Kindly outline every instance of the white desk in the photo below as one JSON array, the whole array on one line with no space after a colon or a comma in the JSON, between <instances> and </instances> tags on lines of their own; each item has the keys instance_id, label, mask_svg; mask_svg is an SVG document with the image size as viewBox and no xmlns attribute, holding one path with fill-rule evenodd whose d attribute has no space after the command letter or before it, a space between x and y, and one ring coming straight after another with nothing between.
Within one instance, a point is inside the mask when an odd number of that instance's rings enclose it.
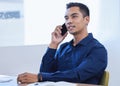
<instances>
[{"instance_id":1,"label":"white desk","mask_svg":"<svg viewBox=\"0 0 120 86\"><path fill-rule=\"evenodd\" d=\"M15 76L10 76L0 75L0 86L99 86L101 85L97 85L83 84L78 84L61 81L59 82L43 82L37 83L39 82L30 84L27 85L25 84L18 85L17 82L17 77Z\"/></svg>"}]
</instances>

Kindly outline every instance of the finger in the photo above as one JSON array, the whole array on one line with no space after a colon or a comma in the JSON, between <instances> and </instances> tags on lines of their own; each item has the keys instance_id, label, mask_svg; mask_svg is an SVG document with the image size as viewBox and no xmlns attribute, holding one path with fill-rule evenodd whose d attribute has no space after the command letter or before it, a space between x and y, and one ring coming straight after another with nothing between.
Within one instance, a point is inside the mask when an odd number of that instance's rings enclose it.
<instances>
[{"instance_id":1,"label":"finger","mask_svg":"<svg viewBox=\"0 0 120 86\"><path fill-rule=\"evenodd\" d=\"M21 79L21 74L19 74L17 78L17 82L19 83Z\"/></svg>"},{"instance_id":2,"label":"finger","mask_svg":"<svg viewBox=\"0 0 120 86\"><path fill-rule=\"evenodd\" d=\"M23 82L24 80L25 78L26 80L27 73L22 73L24 74L19 74L17 78L17 83L19 84Z\"/></svg>"},{"instance_id":3,"label":"finger","mask_svg":"<svg viewBox=\"0 0 120 86\"><path fill-rule=\"evenodd\" d=\"M19 75L17 78L17 83L20 84Z\"/></svg>"},{"instance_id":4,"label":"finger","mask_svg":"<svg viewBox=\"0 0 120 86\"><path fill-rule=\"evenodd\" d=\"M61 34L61 31L62 27L61 26L57 26L55 30L55 31L57 34Z\"/></svg>"},{"instance_id":5,"label":"finger","mask_svg":"<svg viewBox=\"0 0 120 86\"><path fill-rule=\"evenodd\" d=\"M28 83L28 79L27 78L23 78L19 80L18 84L27 84Z\"/></svg>"}]
</instances>

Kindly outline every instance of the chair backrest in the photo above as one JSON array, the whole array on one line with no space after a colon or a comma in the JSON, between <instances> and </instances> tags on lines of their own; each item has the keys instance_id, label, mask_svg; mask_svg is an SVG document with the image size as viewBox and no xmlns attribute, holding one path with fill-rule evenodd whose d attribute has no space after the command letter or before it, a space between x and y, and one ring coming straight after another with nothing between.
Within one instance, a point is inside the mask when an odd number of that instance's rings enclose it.
<instances>
[{"instance_id":1,"label":"chair backrest","mask_svg":"<svg viewBox=\"0 0 120 86\"><path fill-rule=\"evenodd\" d=\"M104 71L104 73L101 80L99 84L104 86L108 86L109 80L109 72L108 71Z\"/></svg>"}]
</instances>

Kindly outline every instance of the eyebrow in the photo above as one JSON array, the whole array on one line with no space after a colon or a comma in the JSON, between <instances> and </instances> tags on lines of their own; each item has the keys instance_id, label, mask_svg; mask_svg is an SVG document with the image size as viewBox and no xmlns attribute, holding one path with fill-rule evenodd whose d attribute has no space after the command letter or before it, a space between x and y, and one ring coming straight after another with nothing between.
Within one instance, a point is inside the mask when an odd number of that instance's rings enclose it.
<instances>
[{"instance_id":1,"label":"eyebrow","mask_svg":"<svg viewBox=\"0 0 120 86\"><path fill-rule=\"evenodd\" d=\"M78 13L72 13L70 16L78 15ZM65 15L64 18L68 17L69 16Z\"/></svg>"}]
</instances>

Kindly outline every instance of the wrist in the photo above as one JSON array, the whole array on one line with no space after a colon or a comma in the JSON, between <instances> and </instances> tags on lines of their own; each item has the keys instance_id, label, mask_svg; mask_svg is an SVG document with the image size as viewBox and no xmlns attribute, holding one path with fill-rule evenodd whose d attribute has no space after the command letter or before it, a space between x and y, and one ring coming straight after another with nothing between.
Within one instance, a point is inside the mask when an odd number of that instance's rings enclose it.
<instances>
[{"instance_id":1,"label":"wrist","mask_svg":"<svg viewBox=\"0 0 120 86\"><path fill-rule=\"evenodd\" d=\"M59 44L54 43L50 43L49 46L49 48L57 49L58 45Z\"/></svg>"},{"instance_id":2,"label":"wrist","mask_svg":"<svg viewBox=\"0 0 120 86\"><path fill-rule=\"evenodd\" d=\"M38 82L41 82L42 80L42 76L40 72L38 75Z\"/></svg>"}]
</instances>

